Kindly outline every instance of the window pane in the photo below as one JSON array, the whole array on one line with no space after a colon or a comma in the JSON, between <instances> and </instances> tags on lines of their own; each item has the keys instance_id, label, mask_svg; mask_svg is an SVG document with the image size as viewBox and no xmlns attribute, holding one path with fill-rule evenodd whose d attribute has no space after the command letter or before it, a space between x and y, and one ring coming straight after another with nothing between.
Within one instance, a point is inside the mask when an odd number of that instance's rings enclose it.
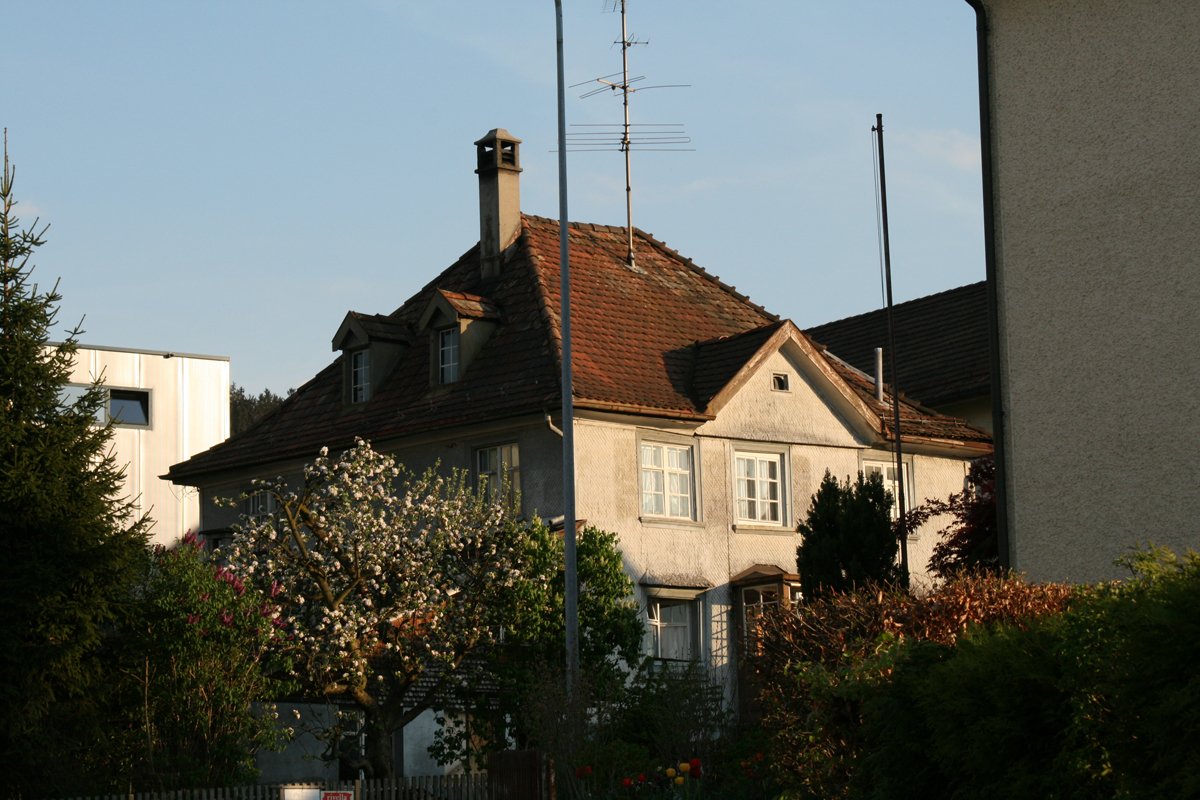
<instances>
[{"instance_id":1,"label":"window pane","mask_svg":"<svg viewBox=\"0 0 1200 800\"><path fill-rule=\"evenodd\" d=\"M645 466L662 467L662 447L651 445L642 445L641 450L641 464Z\"/></svg>"},{"instance_id":2,"label":"window pane","mask_svg":"<svg viewBox=\"0 0 1200 800\"><path fill-rule=\"evenodd\" d=\"M694 460L691 447L651 443L642 443L639 447L641 507L643 513L649 515L665 515L673 518L694 519L694 504L692 500L694 481L692 466Z\"/></svg>"},{"instance_id":3,"label":"window pane","mask_svg":"<svg viewBox=\"0 0 1200 800\"><path fill-rule=\"evenodd\" d=\"M652 600L647 607L649 623L653 638L653 655L659 658L674 660L691 660L697 656L697 634L698 628L697 609L695 601L664 601Z\"/></svg>"},{"instance_id":4,"label":"window pane","mask_svg":"<svg viewBox=\"0 0 1200 800\"><path fill-rule=\"evenodd\" d=\"M126 390L111 390L109 402L109 416L116 424L143 426L149 426L149 392Z\"/></svg>"},{"instance_id":5,"label":"window pane","mask_svg":"<svg viewBox=\"0 0 1200 800\"><path fill-rule=\"evenodd\" d=\"M456 327L441 331L439 339L439 370L440 382L444 384L452 383L458 381L459 353L459 331Z\"/></svg>"},{"instance_id":6,"label":"window pane","mask_svg":"<svg viewBox=\"0 0 1200 800\"><path fill-rule=\"evenodd\" d=\"M737 515L740 520L754 522L763 522L775 525L784 523L783 510L785 499L785 488L782 481L783 469L782 455L744 454L735 456L736 470L735 490L737 497Z\"/></svg>"}]
</instances>

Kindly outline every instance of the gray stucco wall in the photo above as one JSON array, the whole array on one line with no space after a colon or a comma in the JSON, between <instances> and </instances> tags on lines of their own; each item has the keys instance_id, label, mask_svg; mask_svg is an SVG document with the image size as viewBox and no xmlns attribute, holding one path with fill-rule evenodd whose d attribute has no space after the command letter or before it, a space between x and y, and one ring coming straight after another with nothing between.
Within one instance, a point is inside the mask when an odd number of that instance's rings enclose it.
<instances>
[{"instance_id":1,"label":"gray stucco wall","mask_svg":"<svg viewBox=\"0 0 1200 800\"><path fill-rule=\"evenodd\" d=\"M1140 0L987 0L1000 343L1013 566L1038 579L1096 580L1120 575L1112 560L1147 538L1182 550L1200 544L1200 481L1192 467L1200 381L1197 364L1200 246L1200 3Z\"/></svg>"}]
</instances>

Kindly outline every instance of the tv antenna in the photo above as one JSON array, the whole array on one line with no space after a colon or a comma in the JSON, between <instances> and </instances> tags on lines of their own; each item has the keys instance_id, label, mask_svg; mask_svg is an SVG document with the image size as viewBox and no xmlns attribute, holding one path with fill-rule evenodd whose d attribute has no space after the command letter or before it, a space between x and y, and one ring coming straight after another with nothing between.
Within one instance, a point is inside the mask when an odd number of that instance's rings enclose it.
<instances>
[{"instance_id":1,"label":"tv antenna","mask_svg":"<svg viewBox=\"0 0 1200 800\"><path fill-rule=\"evenodd\" d=\"M613 44L621 45L622 71L576 84L572 88L588 85L600 84L579 96L583 99L605 93L621 93L623 106L623 122L571 125L589 130L568 133L569 149L577 151L607 151L618 150L624 154L627 222L627 265L632 268L636 267L633 241L631 171L631 153L634 149L641 151L689 151L695 148L686 147L691 141L679 123L645 123L634 126L630 120L630 95L638 91L663 88L684 88L687 84L635 85L645 80L645 76L629 76L629 51L633 46L649 44L629 34L627 24L627 0L606 0L606 10L619 11L621 19L621 39Z\"/></svg>"}]
</instances>

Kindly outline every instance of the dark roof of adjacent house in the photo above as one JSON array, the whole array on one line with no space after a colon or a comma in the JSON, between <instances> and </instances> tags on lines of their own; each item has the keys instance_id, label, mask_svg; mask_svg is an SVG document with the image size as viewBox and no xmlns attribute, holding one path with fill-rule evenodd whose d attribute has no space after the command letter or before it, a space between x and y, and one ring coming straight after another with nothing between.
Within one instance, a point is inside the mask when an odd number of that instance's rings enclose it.
<instances>
[{"instance_id":1,"label":"dark roof of adjacent house","mask_svg":"<svg viewBox=\"0 0 1200 800\"><path fill-rule=\"evenodd\" d=\"M170 469L169 479L186 483L204 475L298 458L311 458L323 445L334 449L350 445L357 436L380 443L419 433L555 410L560 406L561 339L558 221L522 214L522 233L505 252L499 278L483 279L477 245L386 318L359 316L372 329L412 331L414 345L403 346L395 366L363 403L345 403L343 370L336 360L298 389L276 411L248 430ZM576 408L639 414L701 422L712 417L710 401L782 326L792 327L650 235L635 230L636 266L626 265L626 230L619 227L574 223L570 227L573 382ZM436 293L463 316L497 321L479 352L455 384L432 385L434 348L420 343L418 326ZM987 436L961 422L909 407L907 416L938 428L946 439L986 443Z\"/></svg>"},{"instance_id":2,"label":"dark roof of adjacent house","mask_svg":"<svg viewBox=\"0 0 1200 800\"><path fill-rule=\"evenodd\" d=\"M901 394L933 407L988 395L991 388L988 355L988 317L984 282L978 282L894 305L894 316L898 383ZM848 363L867 373L874 373L874 347L887 347L887 319L886 308L807 328L806 334Z\"/></svg>"}]
</instances>

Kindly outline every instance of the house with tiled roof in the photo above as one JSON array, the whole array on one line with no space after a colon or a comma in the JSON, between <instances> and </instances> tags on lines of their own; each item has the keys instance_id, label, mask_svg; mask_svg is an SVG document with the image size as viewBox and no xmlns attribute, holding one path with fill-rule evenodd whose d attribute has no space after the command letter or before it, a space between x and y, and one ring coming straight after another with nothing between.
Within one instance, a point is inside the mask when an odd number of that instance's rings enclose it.
<instances>
[{"instance_id":1,"label":"house with tiled roof","mask_svg":"<svg viewBox=\"0 0 1200 800\"><path fill-rule=\"evenodd\" d=\"M897 385L901 394L941 413L965 419L976 427L990 432L992 428L992 408L988 337L989 320L985 282L981 281L893 305ZM880 309L807 328L805 332L815 341L860 370L874 374L875 348L885 348L888 341L887 310Z\"/></svg>"},{"instance_id":2,"label":"house with tiled roof","mask_svg":"<svg viewBox=\"0 0 1200 800\"><path fill-rule=\"evenodd\" d=\"M891 397L878 398L872 379L849 364L824 353L796 325L769 312L646 232L632 231L636 260L630 259L626 228L573 222L569 227L577 517L616 533L648 623L647 652L658 659L701 661L733 688L741 621L752 606L789 601L796 591L797 528L826 470L842 478L862 470L886 472L894 483ZM324 446L337 451L362 436L417 470L434 464L471 470L481 482L505 475L518 490L521 512L551 518L562 514L560 250L558 222L520 212L520 141L498 128L477 142L481 240L390 314L347 314L332 339L333 361L255 427L170 469L170 480L200 489L208 532L220 532L236 522L237 512L215 506L210 498L236 496L256 477L294 474ZM969 459L991 451L990 437L962 421L902 402L905 479L909 497L943 497L961 489ZM915 531L908 545L919 573L934 543L929 531Z\"/></svg>"}]
</instances>

